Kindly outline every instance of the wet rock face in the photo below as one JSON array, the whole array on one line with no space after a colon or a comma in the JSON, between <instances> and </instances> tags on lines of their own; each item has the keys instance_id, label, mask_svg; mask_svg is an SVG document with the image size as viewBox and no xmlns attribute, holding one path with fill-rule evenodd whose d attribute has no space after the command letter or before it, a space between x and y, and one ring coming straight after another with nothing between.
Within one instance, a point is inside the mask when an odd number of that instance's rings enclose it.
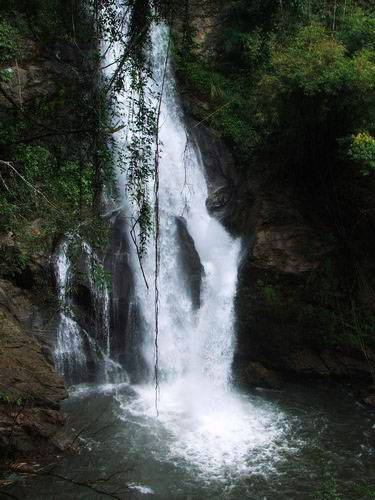
<instances>
[{"instance_id":1,"label":"wet rock face","mask_svg":"<svg viewBox=\"0 0 375 500\"><path fill-rule=\"evenodd\" d=\"M42 292L36 294L35 290L31 290L18 287L13 283L5 279L0 279L0 306L3 306L17 320L24 331L39 343L45 356L52 362L52 351L54 347L56 327L58 320L58 316L56 310L52 308L50 303L44 305L46 310L42 313L42 306L36 305L37 299ZM29 269L33 282L40 282L40 274L45 272L35 266L31 266ZM19 281L17 275L15 281Z\"/></svg>"},{"instance_id":2,"label":"wet rock face","mask_svg":"<svg viewBox=\"0 0 375 500\"><path fill-rule=\"evenodd\" d=\"M28 102L34 99L46 96L54 92L56 88L53 78L52 68L36 65L29 65L26 67L13 66L8 68L9 80L5 85L4 92L0 99L0 106L9 109L13 107L13 103L17 103L19 106L23 106L25 102Z\"/></svg>"},{"instance_id":3,"label":"wet rock face","mask_svg":"<svg viewBox=\"0 0 375 500\"><path fill-rule=\"evenodd\" d=\"M67 395L63 380L55 371L50 359L46 356L43 348L32 336L27 333L18 319L4 305L0 305L0 456L6 457L14 453L21 453L37 448L50 448L59 447L58 431L62 431L64 420L59 411L59 404ZM17 308L17 304L13 304L13 311ZM20 310L23 315L23 305Z\"/></svg>"},{"instance_id":4,"label":"wet rock face","mask_svg":"<svg viewBox=\"0 0 375 500\"><path fill-rule=\"evenodd\" d=\"M176 227L177 241L179 248L180 265L182 270L185 281L187 284L190 291L193 306L195 309L199 309L201 304L201 291L202 281L204 274L204 269L201 263L199 255L195 247L194 241L190 235L184 217L176 217Z\"/></svg>"},{"instance_id":5,"label":"wet rock face","mask_svg":"<svg viewBox=\"0 0 375 500\"><path fill-rule=\"evenodd\" d=\"M215 212L224 210L226 206L231 200L230 194L228 191L227 187L223 186L225 187L220 187L211 192L208 197L206 201L206 206L209 213L214 214Z\"/></svg>"},{"instance_id":6,"label":"wet rock face","mask_svg":"<svg viewBox=\"0 0 375 500\"><path fill-rule=\"evenodd\" d=\"M232 155L222 140L213 135L211 131L202 124L198 124L191 118L187 118L187 125L191 141L199 146L199 149L202 156L209 192L211 192L220 187L226 186L230 186L236 183L235 163Z\"/></svg>"},{"instance_id":7,"label":"wet rock face","mask_svg":"<svg viewBox=\"0 0 375 500\"><path fill-rule=\"evenodd\" d=\"M365 406L372 409L375 409L375 385L370 386L364 389L360 392L360 402Z\"/></svg>"},{"instance_id":8,"label":"wet rock face","mask_svg":"<svg viewBox=\"0 0 375 500\"><path fill-rule=\"evenodd\" d=\"M277 371L269 369L261 363L254 361L250 362L246 362L242 365L241 369L237 370L238 374L237 379L240 384L249 387L257 387L271 389L277 389L283 386L283 378Z\"/></svg>"},{"instance_id":9,"label":"wet rock face","mask_svg":"<svg viewBox=\"0 0 375 500\"><path fill-rule=\"evenodd\" d=\"M121 210L112 214L110 244L106 261L106 267L111 274L112 280L111 303L111 343L113 355L118 362L125 367L134 382L141 381L146 372L146 367L140 353L140 346L142 338L141 331L143 326L134 295L134 280L131 267L129 245L132 245L129 234L130 230L128 219Z\"/></svg>"},{"instance_id":10,"label":"wet rock face","mask_svg":"<svg viewBox=\"0 0 375 500\"><path fill-rule=\"evenodd\" d=\"M45 48L42 55L41 47L32 40L23 40L23 48L24 56L22 60L5 68L8 73L8 77L7 81L2 83L2 91L0 94L0 111L8 111L16 105L22 107L29 102L38 98L49 96L55 93L57 87L56 83L62 78L75 80L82 78L75 68L79 68L85 66L85 60L82 54L74 45L64 41L56 41L49 46Z\"/></svg>"},{"instance_id":11,"label":"wet rock face","mask_svg":"<svg viewBox=\"0 0 375 500\"><path fill-rule=\"evenodd\" d=\"M238 334L236 359L240 359L241 363L235 362L234 367L237 372L242 372L254 362L258 362L269 368L292 376L311 377L324 377L362 379L367 380L371 378L371 366L360 350L325 342L332 327L332 320L325 310L312 302L311 290L305 285L310 274L278 273L270 269L255 267L253 260L249 259L244 267L240 269L240 278L235 305L237 316L236 326ZM254 385L249 377L249 385Z\"/></svg>"},{"instance_id":12,"label":"wet rock face","mask_svg":"<svg viewBox=\"0 0 375 500\"><path fill-rule=\"evenodd\" d=\"M48 310L37 304L36 297L36 290L22 289L6 279L0 279L0 459L31 452L43 452L66 448L69 441L64 425L64 419L59 409L60 403L67 395L62 377L56 373L53 363L52 352L57 321L57 315L53 308ZM41 268L34 264L30 270L35 284L41 281Z\"/></svg>"},{"instance_id":13,"label":"wet rock face","mask_svg":"<svg viewBox=\"0 0 375 500\"><path fill-rule=\"evenodd\" d=\"M332 268L336 242L322 221L320 226L314 225L301 210L301 202L290 189L274 185L262 184L255 194L255 204L247 210L249 223L248 238L243 240L244 256L240 266L237 295L235 304L238 336L237 357L241 362L234 365L237 371L251 375L248 379L249 385L253 385L252 380L257 380L251 363L260 363L269 368L294 376L370 379L371 367L360 349L349 347L348 343L332 342L340 333L331 309L326 303L323 289L329 289L340 274L339 268Z\"/></svg>"},{"instance_id":14,"label":"wet rock face","mask_svg":"<svg viewBox=\"0 0 375 500\"><path fill-rule=\"evenodd\" d=\"M238 171L234 158L229 149L223 141L219 139L207 128L203 124L198 124L189 116L186 120L191 142L198 145L202 157L208 190L208 196L206 202L207 210L223 224L229 232L237 236L240 235L243 228L243 208L252 206L253 200L243 181L242 175Z\"/></svg>"},{"instance_id":15,"label":"wet rock face","mask_svg":"<svg viewBox=\"0 0 375 500\"><path fill-rule=\"evenodd\" d=\"M256 240L252 252L254 259L254 264L260 267L274 269L281 272L297 274L313 270L321 263L323 257L333 249L333 244L328 241L305 221L303 216L293 204L293 198L291 194L274 191L260 196L255 208L255 224Z\"/></svg>"}]
</instances>

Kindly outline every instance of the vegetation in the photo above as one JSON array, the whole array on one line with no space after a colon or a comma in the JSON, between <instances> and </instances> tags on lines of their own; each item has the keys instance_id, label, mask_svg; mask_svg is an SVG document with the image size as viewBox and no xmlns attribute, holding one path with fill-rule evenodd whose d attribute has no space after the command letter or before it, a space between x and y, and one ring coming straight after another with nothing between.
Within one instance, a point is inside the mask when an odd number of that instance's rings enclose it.
<instances>
[{"instance_id":1,"label":"vegetation","mask_svg":"<svg viewBox=\"0 0 375 500\"><path fill-rule=\"evenodd\" d=\"M10 274L19 272L26 267L29 256L40 250L50 251L61 234L70 234L72 244L84 241L101 254L106 244L108 224L102 219L104 189L113 191L113 174L115 162L127 171L129 195L134 204L134 231L140 254L144 253L153 228L153 219L149 188L154 172L154 147L157 134L157 115L152 100L157 98L146 85L150 72L145 54L148 37L148 30L153 17L147 0L133 0L127 34L124 38L124 19L115 1L81 0L65 3L57 0L29 2L25 0L0 1L0 94L2 118L0 128L0 178L1 184L0 215L0 233L8 235L8 242L17 242L16 249L4 248L5 257L1 271ZM23 70L23 61L33 59L47 82L36 92L28 91ZM99 47L102 42L110 46L116 43L118 55L116 70L105 71L105 56ZM113 141L113 134L127 125L132 138L126 151ZM132 111L128 117L121 116L117 103L126 98ZM52 74L45 70L41 57L48 59ZM167 2L159 2L157 13L161 9L167 10ZM127 92L127 83L130 77L131 93Z\"/></svg>"},{"instance_id":2,"label":"vegetation","mask_svg":"<svg viewBox=\"0 0 375 500\"><path fill-rule=\"evenodd\" d=\"M102 221L93 210L94 196L94 176L93 131L97 110L88 106L94 90L89 80L94 70L90 48L82 55L84 45L89 43L92 32L89 19L83 15L84 6L79 2L72 2L69 8L56 1L48 2L43 1L31 2L15 0L0 3L1 18L0 35L1 98L0 157L1 192L0 205L0 232L8 235L6 242L13 244L13 252L6 244L3 252L9 255L13 253L13 262L3 261L1 271L9 274L17 273L26 266L29 257L39 251L50 251L59 236L68 233L75 234L78 239L85 239L97 247L97 235L105 232ZM40 74L39 79L47 81L34 92L27 87L27 82L20 79L31 78L23 71L23 60L33 59ZM104 173L103 182L110 182L111 176L110 157L106 142L99 145L101 152L101 168ZM50 61L51 70L46 69L41 59L42 54ZM85 64L82 73L78 76L74 69L81 63ZM101 225L101 232L92 231ZM57 22L56 12L62 15Z\"/></svg>"},{"instance_id":3,"label":"vegetation","mask_svg":"<svg viewBox=\"0 0 375 500\"><path fill-rule=\"evenodd\" d=\"M348 149L347 154L349 159L362 167L362 173L366 176L372 173L375 169L375 138L368 133L363 132L359 132L358 134L352 136Z\"/></svg>"},{"instance_id":4,"label":"vegetation","mask_svg":"<svg viewBox=\"0 0 375 500\"><path fill-rule=\"evenodd\" d=\"M271 150L279 149L284 168L293 169L290 174L295 176L304 164L303 176L316 174L322 163L322 158L328 157L324 167L339 154L336 140L360 131L373 132L374 84L375 64L373 48L375 43L373 6L365 6L360 2L307 1L281 2L249 2L239 0L230 2L223 20L218 44L210 51L201 51L195 42L194 27L190 26L187 34L175 33L176 61L181 83L187 92L193 92L210 105L210 112L202 112L202 118L231 142L245 165L256 155L261 158Z\"/></svg>"}]
</instances>

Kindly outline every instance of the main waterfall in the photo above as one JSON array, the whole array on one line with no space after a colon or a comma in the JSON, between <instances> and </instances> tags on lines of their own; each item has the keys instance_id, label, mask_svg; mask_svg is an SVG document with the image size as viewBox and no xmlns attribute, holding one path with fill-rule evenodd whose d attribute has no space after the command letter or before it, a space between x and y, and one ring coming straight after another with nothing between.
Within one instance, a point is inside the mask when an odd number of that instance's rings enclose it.
<instances>
[{"instance_id":1,"label":"main waterfall","mask_svg":"<svg viewBox=\"0 0 375 500\"><path fill-rule=\"evenodd\" d=\"M135 279L135 302L143 319L136 334L141 340L138 345L149 375L144 384L134 385L135 397L119 396L124 423L138 418L151 433L168 432L169 439L160 446L161 460L183 460L199 468L200 473L224 478L223 472L228 468L234 471L246 470L245 458L251 449L256 454L267 444L271 444L281 431L276 418L264 409L254 407L246 398L236 393L231 384L231 367L235 344L233 306L236 284L240 242L233 239L216 219L210 216L206 208L207 184L199 148L190 138L184 123L183 112L176 93L173 71L168 59L168 28L160 23L152 28L151 37L152 48L151 57L153 78L149 81L153 95L162 95L159 129L159 137L161 145L159 202L160 212L160 272L158 280L159 304L157 351L155 340L155 291L154 287L155 249L151 244L147 255L142 261L142 273L134 246L131 252L131 265ZM126 191L126 166L119 169L118 182L124 194L122 209L131 213L132 208ZM129 129L117 134L117 139L125 149L129 136ZM157 396L158 419L155 406L155 362L159 376ZM127 102L123 99L123 115L127 114ZM129 224L123 230L129 232Z\"/></svg>"},{"instance_id":2,"label":"main waterfall","mask_svg":"<svg viewBox=\"0 0 375 500\"><path fill-rule=\"evenodd\" d=\"M190 141L183 122L182 111L176 96L172 71L168 63L161 106L159 138L162 145L159 169L160 173L159 203L160 209L160 227L159 326L158 349L160 377L166 384L184 379L184 384L200 387L210 384L218 390L226 390L229 386L234 343L233 322L233 300L236 284L239 242L232 239L218 222L208 214L206 207L207 189L203 167L198 150ZM150 286L148 291L135 260L133 264L137 270L136 289L137 299L146 323L146 333L143 345L143 353L151 373L155 362L154 272L155 256L152 246L143 262L146 278ZM152 32L152 62L154 82L162 82L167 54L168 29L164 26L156 26ZM194 271L196 275L193 285L189 279ZM187 256L186 248L187 244L191 247ZM156 87L155 94L160 93L161 89Z\"/></svg>"}]
</instances>

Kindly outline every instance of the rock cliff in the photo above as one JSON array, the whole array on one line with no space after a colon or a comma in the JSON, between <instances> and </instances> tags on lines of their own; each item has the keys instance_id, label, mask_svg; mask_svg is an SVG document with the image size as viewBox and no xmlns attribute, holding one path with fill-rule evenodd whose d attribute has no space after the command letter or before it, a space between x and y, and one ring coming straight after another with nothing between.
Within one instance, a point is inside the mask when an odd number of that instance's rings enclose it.
<instances>
[{"instance_id":1,"label":"rock cliff","mask_svg":"<svg viewBox=\"0 0 375 500\"><path fill-rule=\"evenodd\" d=\"M60 403L67 395L62 377L56 373L53 364L48 336L48 330L52 328L53 318L48 319L34 303L31 291L20 289L7 280L0 280L0 457L3 459L37 450L42 453L46 450L65 447L63 434L64 418L60 412Z\"/></svg>"}]
</instances>

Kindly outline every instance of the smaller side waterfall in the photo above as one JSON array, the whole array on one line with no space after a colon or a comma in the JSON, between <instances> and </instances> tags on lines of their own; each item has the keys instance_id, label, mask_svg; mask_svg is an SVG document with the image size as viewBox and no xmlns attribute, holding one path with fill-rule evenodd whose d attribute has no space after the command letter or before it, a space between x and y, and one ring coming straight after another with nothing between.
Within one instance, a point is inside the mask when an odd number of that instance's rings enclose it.
<instances>
[{"instance_id":1,"label":"smaller side waterfall","mask_svg":"<svg viewBox=\"0 0 375 500\"><path fill-rule=\"evenodd\" d=\"M84 282L81 286L84 293L78 294L73 290L77 286L75 273L68 255L69 243L68 237L59 246L54 262L59 301L60 313L59 323L57 331L57 340L54 355L56 367L63 376L67 384L95 381L108 383L113 382L118 383L123 382L126 377L121 365L112 359L110 319L110 297L108 287L102 282L100 287L95 281L95 262L99 261L90 246L85 243L82 247L81 265L83 272L80 273Z\"/></svg>"},{"instance_id":2,"label":"smaller side waterfall","mask_svg":"<svg viewBox=\"0 0 375 500\"><path fill-rule=\"evenodd\" d=\"M66 240L59 246L55 262L55 267L59 301L60 313L59 325L57 332L57 341L54 356L56 366L59 372L63 375L66 382L71 383L81 377L86 375L87 361L82 333L79 326L72 316L72 303L68 291L71 278L71 267L70 262L67 256L67 250L68 242Z\"/></svg>"}]
</instances>

